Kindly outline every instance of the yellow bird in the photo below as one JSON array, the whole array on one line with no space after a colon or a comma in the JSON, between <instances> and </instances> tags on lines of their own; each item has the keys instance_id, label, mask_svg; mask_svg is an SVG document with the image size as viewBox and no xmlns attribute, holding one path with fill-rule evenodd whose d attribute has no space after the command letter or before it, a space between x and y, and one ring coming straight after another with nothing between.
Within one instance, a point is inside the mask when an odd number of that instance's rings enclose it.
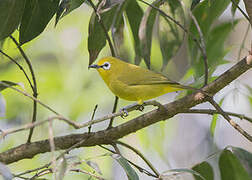
<instances>
[{"instance_id":1,"label":"yellow bird","mask_svg":"<svg viewBox=\"0 0 252 180\"><path fill-rule=\"evenodd\" d=\"M137 101L138 105L142 105L144 101L160 96L167 93L181 90L186 89L185 86L179 84L179 83L172 81L163 75L141 67L139 66L127 63L117 58L111 57L106 57L99 60L97 64L90 65L89 68L96 68L102 78L113 93L120 98L131 101Z\"/></svg>"}]
</instances>

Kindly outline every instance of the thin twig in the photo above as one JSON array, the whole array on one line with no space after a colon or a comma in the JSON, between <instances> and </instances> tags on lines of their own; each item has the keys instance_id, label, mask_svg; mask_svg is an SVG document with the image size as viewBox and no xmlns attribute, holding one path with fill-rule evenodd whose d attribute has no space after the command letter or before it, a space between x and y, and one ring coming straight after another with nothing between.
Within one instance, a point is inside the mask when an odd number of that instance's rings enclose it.
<instances>
[{"instance_id":1,"label":"thin twig","mask_svg":"<svg viewBox=\"0 0 252 180\"><path fill-rule=\"evenodd\" d=\"M52 158L51 163L52 161L52 172L54 176L54 179L57 180L56 173L57 169L55 168L57 167L56 163L55 152L54 154L55 150L55 145L54 141L53 128L52 120L49 120L49 125L48 129L49 139L50 146Z\"/></svg>"},{"instance_id":2,"label":"thin twig","mask_svg":"<svg viewBox=\"0 0 252 180\"><path fill-rule=\"evenodd\" d=\"M18 89L3 82L0 82L0 84L1 84L20 93L27 97L28 97L34 101L35 101L39 104L55 114L59 116L60 116L64 117L59 113L57 112L47 105L42 102L36 98L27 93L28 92L22 91Z\"/></svg>"},{"instance_id":3,"label":"thin twig","mask_svg":"<svg viewBox=\"0 0 252 180\"><path fill-rule=\"evenodd\" d=\"M38 94L37 90L37 86L35 74L32 66L31 62L28 57L25 53L20 45L12 35L10 37L16 45L17 47L24 59L27 64L31 74L33 83L33 97L36 98L37 98ZM36 121L37 113L37 101L34 100L33 103L33 109L32 122L35 122ZM30 143L31 141L32 136L33 132L33 130L35 129L31 128L28 136L27 143Z\"/></svg>"},{"instance_id":4,"label":"thin twig","mask_svg":"<svg viewBox=\"0 0 252 180\"><path fill-rule=\"evenodd\" d=\"M105 180L105 179L92 173L85 171L81 169L70 169L69 171L75 172L79 172L89 175L91 177L93 177L99 180Z\"/></svg>"},{"instance_id":5,"label":"thin twig","mask_svg":"<svg viewBox=\"0 0 252 180\"><path fill-rule=\"evenodd\" d=\"M15 60L7 54L0 49L0 53L7 57L9 60L16 64L19 68L24 74L31 88L33 89L33 86L30 79L29 78L29 77L23 67Z\"/></svg>"},{"instance_id":6,"label":"thin twig","mask_svg":"<svg viewBox=\"0 0 252 180\"><path fill-rule=\"evenodd\" d=\"M67 149L59 155L56 159L57 160L58 160L64 156L64 155L68 153L75 148L79 146L87 140L89 138L84 138L86 139L83 139L77 143L76 143ZM38 168L32 169L34 170L29 170L19 174L15 175L15 177L17 177L27 174L32 173L38 171L42 169L48 168L52 163L52 161ZM31 178L29 179L34 179L41 173L38 173ZM44 171L43 169L42 171Z\"/></svg>"},{"instance_id":7,"label":"thin twig","mask_svg":"<svg viewBox=\"0 0 252 180\"><path fill-rule=\"evenodd\" d=\"M115 98L115 99L113 107L112 114L114 114L116 112L119 99L116 95ZM115 117L111 117L109 124L107 128L108 129L112 128L113 122Z\"/></svg>"},{"instance_id":8,"label":"thin twig","mask_svg":"<svg viewBox=\"0 0 252 180\"><path fill-rule=\"evenodd\" d=\"M219 103L216 103L213 99L213 98L208 97L208 101L215 107L217 111L219 111L222 116L226 119L231 126L232 126L241 134L251 142L252 142L252 136L244 130L236 123L228 116L228 113L227 115L218 104Z\"/></svg>"},{"instance_id":9,"label":"thin twig","mask_svg":"<svg viewBox=\"0 0 252 180\"><path fill-rule=\"evenodd\" d=\"M129 149L130 149L138 155L149 167L156 175L157 176L159 177L160 174L157 170L151 163L148 159L146 159L142 153L140 151L133 147L128 144L125 143L120 141L116 141L115 143L119 144Z\"/></svg>"},{"instance_id":10,"label":"thin twig","mask_svg":"<svg viewBox=\"0 0 252 180\"><path fill-rule=\"evenodd\" d=\"M189 15L190 15L194 23L199 34L201 45L202 51L203 63L204 61L205 74L204 85L205 87L208 83L208 63L206 50L206 46L203 34L197 20L194 15L193 15L191 11L189 11Z\"/></svg>"},{"instance_id":11,"label":"thin twig","mask_svg":"<svg viewBox=\"0 0 252 180\"><path fill-rule=\"evenodd\" d=\"M111 144L113 147L116 153L122 156L122 155L116 143L112 142Z\"/></svg>"},{"instance_id":12,"label":"thin twig","mask_svg":"<svg viewBox=\"0 0 252 180\"><path fill-rule=\"evenodd\" d=\"M234 0L231 0L232 2L239 10L248 21L250 25L250 19L248 15L247 17L247 15L239 6Z\"/></svg>"},{"instance_id":13,"label":"thin twig","mask_svg":"<svg viewBox=\"0 0 252 180\"><path fill-rule=\"evenodd\" d=\"M251 25L249 23L248 26L244 35L244 37L241 44L239 51L237 60L239 60L241 57L241 53L244 47L245 42L247 38L249 30Z\"/></svg>"},{"instance_id":14,"label":"thin twig","mask_svg":"<svg viewBox=\"0 0 252 180\"><path fill-rule=\"evenodd\" d=\"M198 114L210 114L208 115L220 114L220 112L216 110L210 109L187 109L189 110L185 110L180 113ZM236 117L242 120L244 119L245 120L250 121L248 122L252 123L252 118L249 117L242 114L239 114L231 112L225 111L225 112L227 115Z\"/></svg>"},{"instance_id":15,"label":"thin twig","mask_svg":"<svg viewBox=\"0 0 252 180\"><path fill-rule=\"evenodd\" d=\"M98 104L96 104L94 109L93 112L92 116L90 121L92 122L94 118L96 110L97 110L98 106ZM91 132L91 128L92 124L90 124L88 128L88 133L90 133Z\"/></svg>"}]
</instances>

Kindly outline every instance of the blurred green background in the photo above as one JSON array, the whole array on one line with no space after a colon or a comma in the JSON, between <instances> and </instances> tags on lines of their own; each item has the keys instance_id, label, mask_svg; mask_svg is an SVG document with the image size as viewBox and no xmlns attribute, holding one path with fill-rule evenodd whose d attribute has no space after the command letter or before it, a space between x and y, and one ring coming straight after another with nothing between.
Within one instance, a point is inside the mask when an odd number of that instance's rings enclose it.
<instances>
[{"instance_id":1,"label":"blurred green background","mask_svg":"<svg viewBox=\"0 0 252 180\"><path fill-rule=\"evenodd\" d=\"M88 26L91 9L87 5L83 5L59 22L55 29L53 20L39 37L23 46L25 51L31 60L37 77L39 98L43 102L70 119L79 122L89 121L96 103L98 107L95 117L97 118L112 112L114 97L95 70L87 70L89 57L87 48ZM189 115L181 114L167 121L161 122L123 138L122 141L127 142L141 151L161 172L173 168L190 168L194 165L204 160L213 152L228 145L236 145L252 151L251 145L226 123L219 117L215 138L210 133L211 116L203 115ZM32 112L32 101L10 89L2 92L0 102L3 111L0 124L3 129L14 127L31 122ZM73 163L76 159L89 160L96 163L105 178L110 179L126 179L126 175L120 166L111 157L106 155L107 151L99 147L89 147L72 150L70 154L66 155ZM251 103L246 95L247 89L237 80L215 97L219 100L225 96L222 108L252 116ZM187 72L189 65L185 44L178 53L168 65L164 72L172 79L179 81ZM0 67L0 74L1 80L7 80L20 83L27 92L32 93L22 72L12 63L7 59L1 56ZM50 153L35 156L32 160L23 160L9 165L12 172L17 174L31 168L35 168L47 163L52 156ZM242 20L239 25L230 36L227 45L233 51L227 55L225 59L236 61L238 50L240 46L236 37L245 32L244 24ZM29 131L23 131L8 136L1 141L0 152L25 142ZM64 123L56 120L53 124L54 137L74 133L86 132L87 128L76 130ZM151 59L153 69L159 71L162 65L162 57L158 42L153 40ZM3 51L12 56L24 66L26 66L16 47L11 40L7 39L3 46ZM132 62L134 58L132 40L132 35L125 29L124 58ZM32 141L48 138L48 125L45 124L36 128ZM147 168L143 161L133 153L122 148L122 153L129 159ZM37 121L45 120L53 114L39 105ZM71 172L66 175L65 179L89 179L87 175ZM156 99L162 103L169 102L175 99L178 94L172 93ZM143 113L133 111L126 119L116 118L116 124L124 122ZM101 130L107 127L108 121L92 126L93 131ZM241 82L251 84L251 72L239 78ZM98 57L109 56L109 50L107 46ZM132 103L120 99L119 108ZM233 63L221 67L215 72L219 74ZM141 173L139 173L140 179L153 179ZM80 167L89 171L89 168L84 162ZM209 108L209 104L203 104L198 107ZM243 127L247 126L247 122L240 122ZM230 16L224 15L222 20ZM148 107L145 112L153 109ZM16 31L14 37L19 36ZM53 178L49 175L44 177ZM252 133L252 128L248 129Z\"/></svg>"}]
</instances>

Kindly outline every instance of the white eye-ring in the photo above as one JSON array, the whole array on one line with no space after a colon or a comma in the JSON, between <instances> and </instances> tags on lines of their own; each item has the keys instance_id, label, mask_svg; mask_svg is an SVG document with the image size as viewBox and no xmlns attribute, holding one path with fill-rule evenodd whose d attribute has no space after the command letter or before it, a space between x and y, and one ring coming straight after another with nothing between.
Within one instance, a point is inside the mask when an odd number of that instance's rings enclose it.
<instances>
[{"instance_id":1,"label":"white eye-ring","mask_svg":"<svg viewBox=\"0 0 252 180\"><path fill-rule=\"evenodd\" d=\"M105 62L102 66L103 69L105 70L109 70L111 66L112 65L108 62Z\"/></svg>"}]
</instances>

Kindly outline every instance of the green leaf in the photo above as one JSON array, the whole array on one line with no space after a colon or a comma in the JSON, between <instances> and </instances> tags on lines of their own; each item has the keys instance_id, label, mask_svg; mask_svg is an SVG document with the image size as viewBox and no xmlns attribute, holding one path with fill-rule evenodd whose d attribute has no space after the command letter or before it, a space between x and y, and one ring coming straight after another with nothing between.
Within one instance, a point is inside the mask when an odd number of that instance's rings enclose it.
<instances>
[{"instance_id":1,"label":"green leaf","mask_svg":"<svg viewBox=\"0 0 252 180\"><path fill-rule=\"evenodd\" d=\"M125 9L126 3L128 1L124 1L123 3L119 5L115 13L114 19L115 18L111 28L112 36L116 51L118 56L121 57L122 57L124 53L122 47L124 40L124 24L123 13Z\"/></svg>"},{"instance_id":2,"label":"green leaf","mask_svg":"<svg viewBox=\"0 0 252 180\"><path fill-rule=\"evenodd\" d=\"M213 169L209 163L205 161L201 163L194 166L192 169L200 174L201 174L201 176L205 178L207 180L214 180L214 173ZM201 178L200 177L195 175L196 174L192 174L194 175L194 179L197 180L201 180Z\"/></svg>"},{"instance_id":3,"label":"green leaf","mask_svg":"<svg viewBox=\"0 0 252 180\"><path fill-rule=\"evenodd\" d=\"M219 160L219 165L221 177L222 180L251 180L251 178L242 165L238 158L229 150L226 150L225 148L221 154Z\"/></svg>"},{"instance_id":4,"label":"green leaf","mask_svg":"<svg viewBox=\"0 0 252 180\"><path fill-rule=\"evenodd\" d=\"M176 54L180 47L182 43L184 36L184 31L174 23L169 20L166 17L162 16L160 18L159 16L158 30L158 34L160 46L161 51L163 59L163 63L162 70L165 69L170 59ZM183 8L179 0L170 0L166 2L164 2L161 6L160 4L160 9L164 11L165 13L169 15L175 20L183 24L184 20L184 13Z\"/></svg>"},{"instance_id":5,"label":"green leaf","mask_svg":"<svg viewBox=\"0 0 252 180\"><path fill-rule=\"evenodd\" d=\"M198 23L203 34L205 40L207 45L207 39L212 29L213 22L221 15L230 3L230 0L215 0L211 1L209 0L205 0L200 3L194 8L193 13L193 14L197 20ZM200 53L199 49L194 40L192 36L189 36L188 41L188 47L190 58L194 67L195 67L196 77L197 78L203 75L204 72L202 56ZM199 38L199 34L197 29L193 21L191 21L189 28L190 33L194 35L198 40ZM195 65L199 65L196 68Z\"/></svg>"},{"instance_id":6,"label":"green leaf","mask_svg":"<svg viewBox=\"0 0 252 180\"><path fill-rule=\"evenodd\" d=\"M0 81L0 91L2 91L10 86L14 86L19 84L9 81Z\"/></svg>"},{"instance_id":7,"label":"green leaf","mask_svg":"<svg viewBox=\"0 0 252 180\"><path fill-rule=\"evenodd\" d=\"M139 180L139 178L136 172L135 171L130 165L126 159L121 156L117 154L113 154L112 157L114 159L120 164L126 173L128 177L129 180Z\"/></svg>"},{"instance_id":8,"label":"green leaf","mask_svg":"<svg viewBox=\"0 0 252 180\"><path fill-rule=\"evenodd\" d=\"M24 11L25 5L25 0L0 0L0 40L1 40L11 35L18 26L19 24Z\"/></svg>"},{"instance_id":9,"label":"green leaf","mask_svg":"<svg viewBox=\"0 0 252 180\"><path fill-rule=\"evenodd\" d=\"M21 44L23 44L33 39L43 32L49 22L50 21L57 10L59 2L59 0L35 0L37 1L31 0L26 0L24 15L23 15L20 28L20 35L19 40Z\"/></svg>"},{"instance_id":10,"label":"green leaf","mask_svg":"<svg viewBox=\"0 0 252 180\"><path fill-rule=\"evenodd\" d=\"M140 40L138 34L139 29L142 17L143 17L143 11L139 5L136 0L127 0L126 10L126 14L128 18L131 30L132 30L132 32L134 40L135 58L135 64L140 64L141 58L141 51Z\"/></svg>"},{"instance_id":11,"label":"green leaf","mask_svg":"<svg viewBox=\"0 0 252 180\"><path fill-rule=\"evenodd\" d=\"M210 70L210 76L212 72L213 73L217 66L221 64L225 63L228 61L223 61L224 56L228 53L227 52L224 48L225 41L231 32L237 24L238 24L239 20L234 20L236 21L232 22L223 23L219 25L212 29L212 30L209 34L207 41L206 48L208 60L208 62Z\"/></svg>"},{"instance_id":12,"label":"green leaf","mask_svg":"<svg viewBox=\"0 0 252 180\"><path fill-rule=\"evenodd\" d=\"M152 40L152 34L154 26L156 19L157 14L157 10L152 8L153 7L148 7L143 16L139 29L139 35L141 50L141 54L148 68L150 69L150 59ZM161 3L161 1L160 0L157 0L151 4L155 6L158 7Z\"/></svg>"},{"instance_id":13,"label":"green leaf","mask_svg":"<svg viewBox=\"0 0 252 180\"><path fill-rule=\"evenodd\" d=\"M230 4L230 0L214 0L209 3L211 1L207 0L205 0L199 4L193 11L193 13L197 20L199 24L203 34L206 38L207 33L211 30L211 27L213 23L224 11L228 6ZM193 22L191 22L191 26L193 26L194 31L192 32L197 32L197 30Z\"/></svg>"},{"instance_id":14,"label":"green leaf","mask_svg":"<svg viewBox=\"0 0 252 180\"><path fill-rule=\"evenodd\" d=\"M219 114L214 114L211 122L210 129L211 135L214 136L216 126L217 122L217 121ZM218 104L220 105L218 106L222 106L224 99L223 97Z\"/></svg>"},{"instance_id":15,"label":"green leaf","mask_svg":"<svg viewBox=\"0 0 252 180\"><path fill-rule=\"evenodd\" d=\"M236 155L236 156L240 161L240 162L242 165L246 170L250 177L252 177L252 153L249 152L241 148L237 147L231 147L234 155Z\"/></svg>"},{"instance_id":16,"label":"green leaf","mask_svg":"<svg viewBox=\"0 0 252 180\"><path fill-rule=\"evenodd\" d=\"M58 8L56 15L55 26L56 26L59 20L63 17L67 15L74 10L81 6L86 0L62 0Z\"/></svg>"},{"instance_id":17,"label":"green leaf","mask_svg":"<svg viewBox=\"0 0 252 180\"><path fill-rule=\"evenodd\" d=\"M230 33L240 20L237 20L233 22L226 22L219 25L213 28L209 34L207 39L206 40L206 49L208 64L209 71L209 75L210 77L215 70L218 65L226 63L228 62L224 60L224 56L226 55L228 51L224 48L225 41ZM201 54L197 61L193 61L193 67L195 68L196 78L200 77L205 74L204 73L204 64L202 55Z\"/></svg>"},{"instance_id":18,"label":"green leaf","mask_svg":"<svg viewBox=\"0 0 252 180\"><path fill-rule=\"evenodd\" d=\"M96 14L93 12L90 19L89 24L89 31L88 42L89 60L89 64L92 64L96 59L98 55L103 48L106 44L106 38L104 30L101 25ZM116 9L117 9L117 6L115 6L110 9L100 14L100 17L105 27L107 32L108 32L112 24Z\"/></svg>"}]
</instances>

